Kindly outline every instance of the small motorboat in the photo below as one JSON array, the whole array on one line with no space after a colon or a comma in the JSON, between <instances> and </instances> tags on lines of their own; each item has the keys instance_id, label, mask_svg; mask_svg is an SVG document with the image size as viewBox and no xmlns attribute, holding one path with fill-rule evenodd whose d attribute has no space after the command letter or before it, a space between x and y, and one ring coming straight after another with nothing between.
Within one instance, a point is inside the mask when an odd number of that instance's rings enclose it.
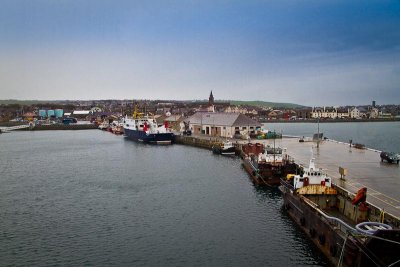
<instances>
[{"instance_id":1,"label":"small motorboat","mask_svg":"<svg viewBox=\"0 0 400 267\"><path fill-rule=\"evenodd\" d=\"M225 141L225 142L213 145L212 148L213 153L223 155L235 155L236 151L236 149L232 142L230 141Z\"/></svg>"}]
</instances>

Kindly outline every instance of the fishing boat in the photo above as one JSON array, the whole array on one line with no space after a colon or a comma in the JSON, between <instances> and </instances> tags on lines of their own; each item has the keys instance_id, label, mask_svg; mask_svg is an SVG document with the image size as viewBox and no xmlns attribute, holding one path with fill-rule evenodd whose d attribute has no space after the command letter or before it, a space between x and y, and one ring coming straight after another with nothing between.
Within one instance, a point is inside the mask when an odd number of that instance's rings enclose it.
<instances>
[{"instance_id":1,"label":"fishing boat","mask_svg":"<svg viewBox=\"0 0 400 267\"><path fill-rule=\"evenodd\" d=\"M119 122L121 121L114 121L110 124L111 130L111 132L117 135L120 135L124 133L124 129L123 127L124 123L123 121Z\"/></svg>"},{"instance_id":2,"label":"fishing boat","mask_svg":"<svg viewBox=\"0 0 400 267\"><path fill-rule=\"evenodd\" d=\"M278 147L269 147L268 145L265 149L263 144L258 143L254 144L250 143L242 146L242 151L243 165L245 169L249 174L254 183L260 185L275 186L279 186L281 178L289 174L297 173L297 166L294 161L286 152L286 150Z\"/></svg>"},{"instance_id":3,"label":"fishing boat","mask_svg":"<svg viewBox=\"0 0 400 267\"><path fill-rule=\"evenodd\" d=\"M108 120L105 120L97 127L101 130L107 131L107 130L110 126L110 122L109 124Z\"/></svg>"},{"instance_id":4,"label":"fishing boat","mask_svg":"<svg viewBox=\"0 0 400 267\"><path fill-rule=\"evenodd\" d=\"M223 155L235 155L236 151L236 149L234 145L231 141L228 140L222 143L218 143L213 145L212 148L213 153Z\"/></svg>"},{"instance_id":5,"label":"fishing boat","mask_svg":"<svg viewBox=\"0 0 400 267\"><path fill-rule=\"evenodd\" d=\"M281 180L280 190L283 194L284 208L289 216L293 219L312 241L325 255L334 266L397 266L400 262L400 231L395 221L384 217L384 213L377 208L370 206L366 201L366 188L361 188L353 198L347 190L333 184L332 179L322 169L315 166L315 160L311 159L308 167L304 168L303 175L289 175Z\"/></svg>"},{"instance_id":6,"label":"fishing boat","mask_svg":"<svg viewBox=\"0 0 400 267\"><path fill-rule=\"evenodd\" d=\"M142 142L156 144L171 144L174 140L174 135L168 127L168 121L163 124L158 124L155 119L148 115L144 116L135 109L135 111L132 118L125 117L123 124L124 133L126 137L132 140Z\"/></svg>"}]
</instances>

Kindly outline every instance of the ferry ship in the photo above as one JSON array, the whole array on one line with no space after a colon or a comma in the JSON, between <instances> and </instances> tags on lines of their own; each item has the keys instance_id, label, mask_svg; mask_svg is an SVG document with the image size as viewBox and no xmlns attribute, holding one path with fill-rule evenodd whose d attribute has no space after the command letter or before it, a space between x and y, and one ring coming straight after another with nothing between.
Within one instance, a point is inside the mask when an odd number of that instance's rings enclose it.
<instances>
[{"instance_id":1,"label":"ferry ship","mask_svg":"<svg viewBox=\"0 0 400 267\"><path fill-rule=\"evenodd\" d=\"M174 134L168 128L168 123L166 122L163 124L159 125L154 118L152 118L149 116L145 116L141 113L137 113L136 109L132 118L125 117L123 127L125 136L130 139L136 141L155 144L171 144L174 140Z\"/></svg>"},{"instance_id":2,"label":"ferry ship","mask_svg":"<svg viewBox=\"0 0 400 267\"><path fill-rule=\"evenodd\" d=\"M398 222L390 219L379 209L370 205L366 201L366 188L361 188L353 198L350 192L332 183L332 179L319 168L315 167L315 160L311 159L308 168L304 168L304 173L300 175L290 175L282 179L280 189L283 195L284 203L284 208L289 216L293 219L312 241L325 255L334 266L398 266L400 262L400 232Z\"/></svg>"}]
</instances>

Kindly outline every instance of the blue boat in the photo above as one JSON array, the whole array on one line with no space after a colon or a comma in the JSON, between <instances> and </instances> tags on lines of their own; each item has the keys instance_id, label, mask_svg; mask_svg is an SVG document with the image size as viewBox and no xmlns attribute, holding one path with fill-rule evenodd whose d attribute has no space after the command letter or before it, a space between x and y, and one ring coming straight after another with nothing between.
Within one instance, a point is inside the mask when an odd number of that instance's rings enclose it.
<instances>
[{"instance_id":1,"label":"blue boat","mask_svg":"<svg viewBox=\"0 0 400 267\"><path fill-rule=\"evenodd\" d=\"M126 137L132 140L142 142L156 144L171 144L174 140L174 134L168 128L167 122L164 124L158 125L155 119L147 116L143 117L136 114L135 113L133 118L124 118L124 133Z\"/></svg>"}]
</instances>

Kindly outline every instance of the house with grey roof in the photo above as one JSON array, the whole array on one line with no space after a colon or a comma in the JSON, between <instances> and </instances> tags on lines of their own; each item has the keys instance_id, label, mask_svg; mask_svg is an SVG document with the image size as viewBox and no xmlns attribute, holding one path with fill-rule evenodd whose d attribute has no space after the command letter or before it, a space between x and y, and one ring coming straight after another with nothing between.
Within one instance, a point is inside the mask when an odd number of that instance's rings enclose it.
<instances>
[{"instance_id":1,"label":"house with grey roof","mask_svg":"<svg viewBox=\"0 0 400 267\"><path fill-rule=\"evenodd\" d=\"M261 127L261 124L254 120L240 113L227 113L223 112L219 113L197 112L186 120L189 124L189 126L192 130L194 134L203 134L211 136L215 136L231 138L236 134L246 134L255 133L257 127Z\"/></svg>"}]
</instances>

